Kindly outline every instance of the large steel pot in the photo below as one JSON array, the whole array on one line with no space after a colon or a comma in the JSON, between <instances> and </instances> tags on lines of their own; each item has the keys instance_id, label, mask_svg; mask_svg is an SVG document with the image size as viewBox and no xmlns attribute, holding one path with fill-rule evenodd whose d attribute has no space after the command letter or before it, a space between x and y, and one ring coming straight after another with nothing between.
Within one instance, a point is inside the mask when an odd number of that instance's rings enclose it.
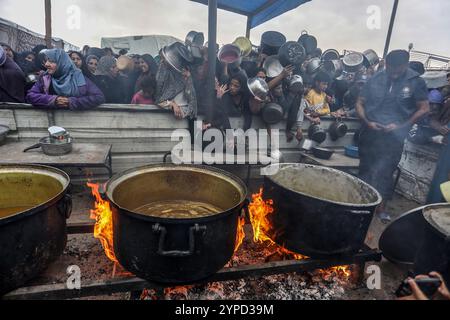
<instances>
[{"instance_id":1,"label":"large steel pot","mask_svg":"<svg viewBox=\"0 0 450 320\"><path fill-rule=\"evenodd\" d=\"M177 284L194 282L206 278L221 269L230 259L234 253L238 218L244 206L247 192L245 184L238 178L227 172L215 168L203 166L150 165L116 174L107 184L105 195L111 204L113 215L114 252L121 265L129 271L142 278L156 282ZM209 216L194 218L166 218L138 213L138 208L159 201L194 201L213 205L221 211Z\"/></svg>"},{"instance_id":2,"label":"large steel pot","mask_svg":"<svg viewBox=\"0 0 450 320\"><path fill-rule=\"evenodd\" d=\"M343 60L344 70L349 73L355 73L359 71L363 66L364 62L364 58L363 54L356 52L351 52L344 56Z\"/></svg>"},{"instance_id":3,"label":"large steel pot","mask_svg":"<svg viewBox=\"0 0 450 320\"><path fill-rule=\"evenodd\" d=\"M423 235L421 243L414 260L414 270L415 274L427 274L430 272L435 271L441 273L448 284L450 280L450 203L442 203L440 204L434 204L424 207L422 211L422 216L425 221L423 225Z\"/></svg>"},{"instance_id":4,"label":"large steel pot","mask_svg":"<svg viewBox=\"0 0 450 320\"><path fill-rule=\"evenodd\" d=\"M68 192L70 180L66 173L55 168L33 165L0 165L0 296L23 285L28 281L37 276L49 266L64 250L67 238L66 227L66 220L71 214L71 199Z\"/></svg>"},{"instance_id":5,"label":"large steel pot","mask_svg":"<svg viewBox=\"0 0 450 320\"><path fill-rule=\"evenodd\" d=\"M274 212L269 217L273 227L269 236L277 243L292 251L311 257L319 258L350 255L355 253L362 248L375 209L381 202L381 196L374 188L362 181L348 174L331 168L302 164L277 164L271 166L279 166L276 174L264 177L264 199L272 199Z\"/></svg>"}]
</instances>

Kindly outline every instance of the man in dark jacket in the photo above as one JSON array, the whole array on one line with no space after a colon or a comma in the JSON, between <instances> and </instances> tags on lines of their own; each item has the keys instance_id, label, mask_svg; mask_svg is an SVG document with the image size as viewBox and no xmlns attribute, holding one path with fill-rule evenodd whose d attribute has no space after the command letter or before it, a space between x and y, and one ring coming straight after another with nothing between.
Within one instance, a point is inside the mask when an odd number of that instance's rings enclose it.
<instances>
[{"instance_id":1,"label":"man in dark jacket","mask_svg":"<svg viewBox=\"0 0 450 320\"><path fill-rule=\"evenodd\" d=\"M394 50L386 56L386 70L380 72L373 76L363 88L356 106L357 113L363 122L359 141L360 163L359 172L360 178L375 187L383 197L383 203L376 209L381 221L386 222L390 220L390 216L385 210L386 201L391 199L393 194L393 175L401 158L405 139L412 125L429 112L428 93L424 80L420 78L418 73L408 68L409 58L409 52L402 50Z\"/></svg>"}]
</instances>

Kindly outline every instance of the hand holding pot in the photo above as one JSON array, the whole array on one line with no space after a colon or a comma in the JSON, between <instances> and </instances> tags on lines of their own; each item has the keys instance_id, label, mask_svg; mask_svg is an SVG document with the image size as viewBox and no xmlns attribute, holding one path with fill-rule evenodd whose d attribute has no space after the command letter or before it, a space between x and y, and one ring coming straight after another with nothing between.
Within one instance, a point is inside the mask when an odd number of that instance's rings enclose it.
<instances>
[{"instance_id":1,"label":"hand holding pot","mask_svg":"<svg viewBox=\"0 0 450 320\"><path fill-rule=\"evenodd\" d=\"M282 72L282 75L284 79L287 78L292 75L294 68L294 67L295 66L289 65L285 67Z\"/></svg>"}]
</instances>

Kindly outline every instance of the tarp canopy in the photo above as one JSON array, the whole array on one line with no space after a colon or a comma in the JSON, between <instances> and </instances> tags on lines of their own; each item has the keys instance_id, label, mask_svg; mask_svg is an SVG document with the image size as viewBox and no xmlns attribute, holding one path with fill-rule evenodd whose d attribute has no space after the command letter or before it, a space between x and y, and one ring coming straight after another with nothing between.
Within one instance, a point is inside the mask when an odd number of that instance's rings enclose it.
<instances>
[{"instance_id":1,"label":"tarp canopy","mask_svg":"<svg viewBox=\"0 0 450 320\"><path fill-rule=\"evenodd\" d=\"M312 0L217 0L218 8L243 15L247 16L249 20L249 27L253 28L280 15L284 14L286 12L296 8L301 5ZM208 0L190 0L192 1L208 5Z\"/></svg>"}]
</instances>

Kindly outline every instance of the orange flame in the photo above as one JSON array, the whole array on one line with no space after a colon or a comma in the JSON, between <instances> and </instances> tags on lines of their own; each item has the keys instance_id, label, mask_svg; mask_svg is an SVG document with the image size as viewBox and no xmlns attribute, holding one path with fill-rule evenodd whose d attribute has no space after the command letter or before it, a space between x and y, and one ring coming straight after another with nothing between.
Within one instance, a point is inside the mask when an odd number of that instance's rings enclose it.
<instances>
[{"instance_id":1,"label":"orange flame","mask_svg":"<svg viewBox=\"0 0 450 320\"><path fill-rule=\"evenodd\" d=\"M268 221L268 216L273 213L273 200L266 200L265 202L262 196L263 188L261 188L258 194L252 194L252 200L249 205L249 209L250 221L252 226L253 232L253 238L254 242L261 243L268 241L272 244L274 244L273 240L268 236L268 233L271 228L271 224L269 220Z\"/></svg>"},{"instance_id":2,"label":"orange flame","mask_svg":"<svg viewBox=\"0 0 450 320\"><path fill-rule=\"evenodd\" d=\"M240 247L245 237L244 224L245 226L245 217L239 217L238 221L237 232L236 238L235 245L234 253L236 253Z\"/></svg>"},{"instance_id":3,"label":"orange flame","mask_svg":"<svg viewBox=\"0 0 450 320\"><path fill-rule=\"evenodd\" d=\"M99 184L87 183L87 184L95 198L95 209L90 209L90 218L96 221L94 229L94 237L100 240L101 244L105 251L106 256L112 261L117 263L118 261L114 253L113 244L113 232L112 217L112 213L109 202L102 199L99 192Z\"/></svg>"},{"instance_id":4,"label":"orange flame","mask_svg":"<svg viewBox=\"0 0 450 320\"><path fill-rule=\"evenodd\" d=\"M308 257L291 251L280 245L275 243L269 236L271 228L273 230L271 223L267 217L274 212L273 205L273 200L264 200L262 196L263 192L263 188L261 188L258 193L252 195L252 200L249 206L249 213L254 235L253 240L256 243L262 243L267 241L271 245L276 246L276 251L282 256L286 256L292 259L299 260L308 259ZM348 266L339 266L335 267L332 267L328 269L322 269L318 271L325 276L330 276L335 274L345 279L349 279L351 274L350 267Z\"/></svg>"}]
</instances>

